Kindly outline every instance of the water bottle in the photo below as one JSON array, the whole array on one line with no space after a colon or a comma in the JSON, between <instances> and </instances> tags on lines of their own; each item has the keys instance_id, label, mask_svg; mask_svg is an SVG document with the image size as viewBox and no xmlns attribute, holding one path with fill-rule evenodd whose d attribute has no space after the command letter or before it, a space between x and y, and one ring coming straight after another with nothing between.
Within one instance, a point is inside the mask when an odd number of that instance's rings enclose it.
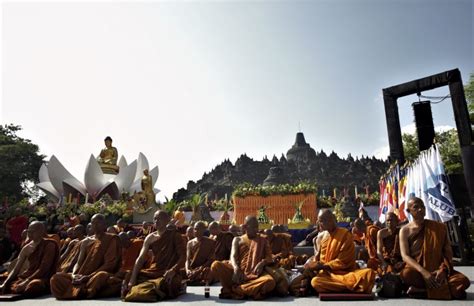
<instances>
[{"instance_id":1,"label":"water bottle","mask_svg":"<svg viewBox=\"0 0 474 306\"><path fill-rule=\"evenodd\" d=\"M205 298L210 298L210 289L209 284L207 281L204 288L204 294Z\"/></svg>"}]
</instances>

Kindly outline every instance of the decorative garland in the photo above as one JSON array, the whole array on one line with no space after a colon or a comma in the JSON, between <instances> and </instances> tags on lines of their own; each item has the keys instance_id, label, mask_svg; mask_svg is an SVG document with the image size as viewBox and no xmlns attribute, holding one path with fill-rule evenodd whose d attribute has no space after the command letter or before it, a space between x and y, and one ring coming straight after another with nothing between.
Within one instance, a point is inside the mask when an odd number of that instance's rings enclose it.
<instances>
[{"instance_id":1,"label":"decorative garland","mask_svg":"<svg viewBox=\"0 0 474 306\"><path fill-rule=\"evenodd\" d=\"M306 182L302 182L294 185L289 184L273 185L269 186L257 185L256 186L249 183L244 183L239 185L235 188L233 193L233 197L243 198L247 196L262 196L264 197L274 195L285 195L304 194L317 193L317 188L315 184Z\"/></svg>"}]
</instances>

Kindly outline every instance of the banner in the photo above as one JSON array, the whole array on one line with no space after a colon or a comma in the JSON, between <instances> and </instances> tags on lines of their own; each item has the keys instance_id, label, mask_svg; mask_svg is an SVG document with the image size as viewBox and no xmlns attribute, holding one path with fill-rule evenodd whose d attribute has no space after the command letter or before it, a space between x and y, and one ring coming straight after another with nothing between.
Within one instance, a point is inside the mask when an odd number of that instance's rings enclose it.
<instances>
[{"instance_id":1,"label":"banner","mask_svg":"<svg viewBox=\"0 0 474 306\"><path fill-rule=\"evenodd\" d=\"M379 221L385 222L386 214L390 212L396 213L401 221L411 218L406 209L407 203L411 197L417 197L422 199L426 208L426 218L432 220L446 222L450 220L456 213L443 163L436 143L429 149L421 152L419 157L414 161L405 167L400 167L398 164L392 165L387 173L379 182L380 192Z\"/></svg>"}]
</instances>

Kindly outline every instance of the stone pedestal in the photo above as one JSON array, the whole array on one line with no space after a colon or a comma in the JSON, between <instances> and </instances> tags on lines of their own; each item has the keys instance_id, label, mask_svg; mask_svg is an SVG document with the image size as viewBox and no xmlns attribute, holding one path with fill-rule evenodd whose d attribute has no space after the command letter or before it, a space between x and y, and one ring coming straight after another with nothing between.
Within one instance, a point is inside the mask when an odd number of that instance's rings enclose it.
<instances>
[{"instance_id":1,"label":"stone pedestal","mask_svg":"<svg viewBox=\"0 0 474 306\"><path fill-rule=\"evenodd\" d=\"M152 206L151 206L149 210L144 213L139 213L135 211L133 213L133 222L134 224L141 223L144 221L151 222L153 222L153 218L154 214L158 209L158 206L154 205Z\"/></svg>"}]
</instances>

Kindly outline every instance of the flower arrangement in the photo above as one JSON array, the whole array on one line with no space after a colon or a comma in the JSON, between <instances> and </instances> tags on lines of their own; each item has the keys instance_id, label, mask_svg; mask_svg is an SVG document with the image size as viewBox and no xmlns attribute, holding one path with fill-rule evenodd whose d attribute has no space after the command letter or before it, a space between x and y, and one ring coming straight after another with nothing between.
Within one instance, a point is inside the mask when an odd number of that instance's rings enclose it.
<instances>
[{"instance_id":1,"label":"flower arrangement","mask_svg":"<svg viewBox=\"0 0 474 306\"><path fill-rule=\"evenodd\" d=\"M233 197L237 197L242 198L248 196L262 196L264 197L272 195L282 195L303 194L316 193L317 189L316 185L312 183L304 182L292 185L290 184L273 185L269 186L257 185L256 186L249 183L244 183L239 185L235 188L233 193Z\"/></svg>"}]
</instances>

